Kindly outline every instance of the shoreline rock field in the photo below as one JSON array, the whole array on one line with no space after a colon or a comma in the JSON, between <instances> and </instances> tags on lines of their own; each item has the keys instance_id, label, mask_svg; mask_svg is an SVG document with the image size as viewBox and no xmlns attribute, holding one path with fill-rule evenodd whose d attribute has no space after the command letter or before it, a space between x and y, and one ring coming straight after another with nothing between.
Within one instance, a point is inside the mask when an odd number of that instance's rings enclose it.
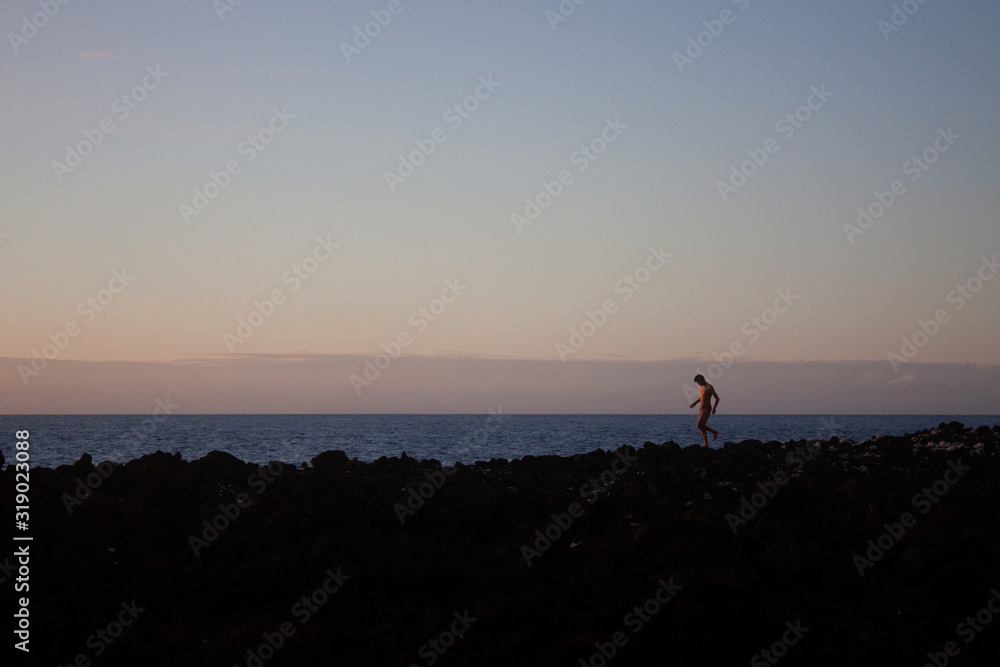
<instances>
[{"instance_id":1,"label":"shoreline rock field","mask_svg":"<svg viewBox=\"0 0 1000 667\"><path fill-rule=\"evenodd\" d=\"M1000 427L969 428L954 422L906 436L880 436L864 442L831 440L727 443L719 449L648 443L568 457L544 456L443 466L437 461L394 456L361 463L336 450L322 453L305 466L280 461L259 467L218 451L191 462L161 451L123 464L94 462L85 454L74 465L31 469L31 653L17 664L218 666L339 665L853 665L996 664L1000 640ZM17 565L12 553L0 552L4 594L12 610ZM14 498L15 467L10 460L0 474L2 498Z\"/></svg>"}]
</instances>

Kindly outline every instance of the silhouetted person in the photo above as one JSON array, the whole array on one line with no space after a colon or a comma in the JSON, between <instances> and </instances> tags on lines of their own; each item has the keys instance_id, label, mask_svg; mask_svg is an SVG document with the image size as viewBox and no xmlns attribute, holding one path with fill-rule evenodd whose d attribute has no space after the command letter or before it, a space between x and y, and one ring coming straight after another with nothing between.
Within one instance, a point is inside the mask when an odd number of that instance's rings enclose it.
<instances>
[{"instance_id":1,"label":"silhouetted person","mask_svg":"<svg viewBox=\"0 0 1000 667\"><path fill-rule=\"evenodd\" d=\"M713 442L717 437L719 432L711 427L707 426L707 422L710 416L716 412L717 405L720 401L719 395L713 386L706 381L703 375L699 374L694 377L694 382L700 386L701 397L688 407L692 408L700 403L701 405L698 418L697 427L701 432L704 444L704 447L708 447L707 431L711 431L713 435ZM713 397L715 398L715 405L710 404Z\"/></svg>"}]
</instances>

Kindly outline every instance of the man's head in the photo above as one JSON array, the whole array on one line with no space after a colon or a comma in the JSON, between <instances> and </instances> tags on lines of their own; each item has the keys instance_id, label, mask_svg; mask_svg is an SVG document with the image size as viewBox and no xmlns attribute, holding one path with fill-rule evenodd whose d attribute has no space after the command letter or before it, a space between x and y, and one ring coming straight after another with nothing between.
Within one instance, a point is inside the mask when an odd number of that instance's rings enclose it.
<instances>
[{"instance_id":1,"label":"man's head","mask_svg":"<svg viewBox=\"0 0 1000 667\"><path fill-rule=\"evenodd\" d=\"M706 383L707 384L705 379L703 375L699 374L694 377L694 382L699 385L703 387Z\"/></svg>"}]
</instances>

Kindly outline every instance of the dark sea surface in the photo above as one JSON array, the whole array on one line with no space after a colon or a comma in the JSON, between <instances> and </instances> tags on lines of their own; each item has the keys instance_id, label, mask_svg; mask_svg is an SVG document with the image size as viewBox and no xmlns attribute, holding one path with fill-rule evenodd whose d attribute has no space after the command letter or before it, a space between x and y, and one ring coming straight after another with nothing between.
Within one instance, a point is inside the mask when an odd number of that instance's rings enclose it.
<instances>
[{"instance_id":1,"label":"dark sea surface","mask_svg":"<svg viewBox=\"0 0 1000 667\"><path fill-rule=\"evenodd\" d=\"M511 459L529 455L569 455L630 445L640 448L645 441L660 443L672 440L684 446L701 443L694 412L682 415L179 415L155 417L140 415L106 416L0 416L0 448L9 463L14 459L15 430L29 429L31 465L50 467L74 462L88 452L96 463L105 460L125 462L156 451L179 452L185 460L195 460L216 449L246 461L264 463L273 460L297 465L326 450L341 449L350 457L369 462L382 456L398 456L403 452L417 459L436 459L445 464L500 458ZM722 433L712 447L721 447L725 441L825 439L833 436L862 442L878 434L902 435L954 420L971 427L1000 425L1000 416L908 415L716 415L709 422Z\"/></svg>"}]
</instances>

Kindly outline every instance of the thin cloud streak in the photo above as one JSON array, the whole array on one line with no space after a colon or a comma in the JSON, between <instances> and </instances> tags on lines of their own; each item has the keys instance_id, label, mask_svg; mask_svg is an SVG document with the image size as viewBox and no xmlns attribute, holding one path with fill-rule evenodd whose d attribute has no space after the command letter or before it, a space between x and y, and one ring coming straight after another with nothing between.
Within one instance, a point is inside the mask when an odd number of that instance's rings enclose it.
<instances>
[{"instance_id":1,"label":"thin cloud streak","mask_svg":"<svg viewBox=\"0 0 1000 667\"><path fill-rule=\"evenodd\" d=\"M358 396L348 378L363 368L365 356L295 353L194 358L167 362L116 362L52 361L44 373L24 387L16 369L28 359L0 358L0 394L5 397L2 410L5 414L141 414L168 386L177 385L175 396L187 414L258 414L479 413L498 404L509 414L673 414L690 412L683 388L697 372L719 372L703 361L584 361L568 362L462 357L401 356ZM723 399L723 412L750 414L993 414L1000 403L1000 366L967 364L911 364L908 375L898 376L888 363L873 361L829 362L789 362L743 361L734 363L713 381Z\"/></svg>"}]
</instances>

